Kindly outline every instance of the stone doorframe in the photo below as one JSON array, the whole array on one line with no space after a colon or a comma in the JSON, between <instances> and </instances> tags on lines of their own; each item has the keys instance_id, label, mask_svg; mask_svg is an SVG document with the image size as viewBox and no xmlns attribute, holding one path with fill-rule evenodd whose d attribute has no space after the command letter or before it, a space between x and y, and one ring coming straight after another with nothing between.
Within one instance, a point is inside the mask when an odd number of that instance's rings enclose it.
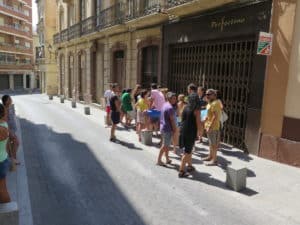
<instances>
[{"instance_id":1,"label":"stone doorframe","mask_svg":"<svg viewBox=\"0 0 300 225\"><path fill-rule=\"evenodd\" d=\"M85 79L87 75L86 72L86 57L87 55L85 50L83 49L81 49L76 52L76 61L75 59L76 67L76 74L75 85L76 89L75 96L76 101L84 100L84 97L86 89L86 79ZM81 90L82 98L81 100L79 94L79 89L81 85ZM79 76L80 72L81 74L81 69L83 69L84 73ZM82 58L83 57L85 58Z\"/></svg>"},{"instance_id":2,"label":"stone doorframe","mask_svg":"<svg viewBox=\"0 0 300 225\"><path fill-rule=\"evenodd\" d=\"M137 51L138 49L137 56L137 83L140 84L142 80L142 67L143 59L142 52L143 48L153 46L157 46L158 48L158 69L157 73L158 79L158 84L161 84L161 61L162 63L161 54L161 48L162 44L161 43L161 39L154 37L149 37L139 42L137 46Z\"/></svg>"},{"instance_id":3,"label":"stone doorframe","mask_svg":"<svg viewBox=\"0 0 300 225\"><path fill-rule=\"evenodd\" d=\"M118 51L124 51L124 72L125 80L124 78L125 83L123 84L118 84L121 85L126 85L126 75L127 57L127 47L124 43L118 42L112 46L110 52L111 52L110 61L111 59L110 68L110 78L109 83L112 83L113 81L114 74L113 74L115 70L114 65L114 53Z\"/></svg>"},{"instance_id":4,"label":"stone doorframe","mask_svg":"<svg viewBox=\"0 0 300 225\"><path fill-rule=\"evenodd\" d=\"M65 95L66 85L66 70L65 55L62 51L60 54L59 52L57 59L59 72L58 70L58 91L59 95Z\"/></svg>"},{"instance_id":5,"label":"stone doorframe","mask_svg":"<svg viewBox=\"0 0 300 225\"><path fill-rule=\"evenodd\" d=\"M75 76L75 56L72 50L67 53L67 87L65 92L69 99L75 99L75 82L74 84ZM70 70L70 69L72 69L72 74ZM71 58L72 56L72 61L70 60ZM71 91L70 89L71 87Z\"/></svg>"}]
</instances>

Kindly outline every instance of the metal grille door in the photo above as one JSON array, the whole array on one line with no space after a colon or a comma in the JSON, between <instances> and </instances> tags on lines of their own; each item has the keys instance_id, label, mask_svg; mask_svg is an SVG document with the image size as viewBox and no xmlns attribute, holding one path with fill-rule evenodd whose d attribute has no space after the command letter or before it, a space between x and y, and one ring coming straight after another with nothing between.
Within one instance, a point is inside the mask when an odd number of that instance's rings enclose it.
<instances>
[{"instance_id":1,"label":"metal grille door","mask_svg":"<svg viewBox=\"0 0 300 225\"><path fill-rule=\"evenodd\" d=\"M223 102L225 110L228 114L229 118L225 125L222 137L222 141L241 148L245 148L245 143L244 145L247 111L250 86L252 74L253 62L256 44L255 37L251 37L226 40L218 40L193 43L187 43L170 46L170 57L168 83L168 87L179 93L186 93L187 85L192 82L203 86L207 88L217 89Z\"/></svg>"},{"instance_id":2,"label":"metal grille door","mask_svg":"<svg viewBox=\"0 0 300 225\"><path fill-rule=\"evenodd\" d=\"M0 74L0 90L5 90L9 89L9 75L4 75Z\"/></svg>"},{"instance_id":3,"label":"metal grille door","mask_svg":"<svg viewBox=\"0 0 300 225\"><path fill-rule=\"evenodd\" d=\"M23 75L21 74L19 75L15 74L14 77L14 88L17 89L22 89L24 88L24 84Z\"/></svg>"}]
</instances>

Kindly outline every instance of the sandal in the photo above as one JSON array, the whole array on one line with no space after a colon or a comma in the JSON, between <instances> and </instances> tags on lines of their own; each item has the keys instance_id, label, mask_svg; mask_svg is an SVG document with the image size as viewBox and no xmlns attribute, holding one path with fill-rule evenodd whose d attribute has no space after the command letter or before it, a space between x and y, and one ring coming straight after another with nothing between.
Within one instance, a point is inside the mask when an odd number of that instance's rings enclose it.
<instances>
[{"instance_id":1,"label":"sandal","mask_svg":"<svg viewBox=\"0 0 300 225\"><path fill-rule=\"evenodd\" d=\"M217 166L217 161L213 161L215 162L209 162L204 165L208 166Z\"/></svg>"},{"instance_id":2,"label":"sandal","mask_svg":"<svg viewBox=\"0 0 300 225\"><path fill-rule=\"evenodd\" d=\"M172 162L172 160L169 160L165 163L167 164L171 164Z\"/></svg>"},{"instance_id":3,"label":"sandal","mask_svg":"<svg viewBox=\"0 0 300 225\"><path fill-rule=\"evenodd\" d=\"M194 172L196 170L194 166L188 166L187 168L187 172Z\"/></svg>"},{"instance_id":4,"label":"sandal","mask_svg":"<svg viewBox=\"0 0 300 225\"><path fill-rule=\"evenodd\" d=\"M211 161L211 157L206 157L201 159L204 161Z\"/></svg>"},{"instance_id":5,"label":"sandal","mask_svg":"<svg viewBox=\"0 0 300 225\"><path fill-rule=\"evenodd\" d=\"M166 165L162 162L157 162L156 165L159 166L166 167Z\"/></svg>"},{"instance_id":6,"label":"sandal","mask_svg":"<svg viewBox=\"0 0 300 225\"><path fill-rule=\"evenodd\" d=\"M188 173L184 171L180 171L178 175L179 179L180 178L188 177L190 175Z\"/></svg>"}]
</instances>

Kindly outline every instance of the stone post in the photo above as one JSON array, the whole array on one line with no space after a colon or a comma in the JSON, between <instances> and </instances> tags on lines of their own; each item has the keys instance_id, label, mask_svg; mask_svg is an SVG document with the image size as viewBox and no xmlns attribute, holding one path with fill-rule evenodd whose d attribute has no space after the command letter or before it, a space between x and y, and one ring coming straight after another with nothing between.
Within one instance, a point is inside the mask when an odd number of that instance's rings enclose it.
<instances>
[{"instance_id":1,"label":"stone post","mask_svg":"<svg viewBox=\"0 0 300 225\"><path fill-rule=\"evenodd\" d=\"M14 76L15 75L11 74L9 76L9 88L12 90L14 90Z\"/></svg>"},{"instance_id":2,"label":"stone post","mask_svg":"<svg viewBox=\"0 0 300 225\"><path fill-rule=\"evenodd\" d=\"M26 78L27 74L25 74L27 73L23 74L23 88L26 89L27 89L26 85L26 81L27 79Z\"/></svg>"}]
</instances>

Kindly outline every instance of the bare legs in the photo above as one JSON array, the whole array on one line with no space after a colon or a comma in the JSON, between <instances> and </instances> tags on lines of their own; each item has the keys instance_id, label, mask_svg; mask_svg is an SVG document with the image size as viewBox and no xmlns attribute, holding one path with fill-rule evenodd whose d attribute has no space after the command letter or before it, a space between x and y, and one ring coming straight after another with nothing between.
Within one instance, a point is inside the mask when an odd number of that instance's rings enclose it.
<instances>
[{"instance_id":1,"label":"bare legs","mask_svg":"<svg viewBox=\"0 0 300 225\"><path fill-rule=\"evenodd\" d=\"M10 198L7 188L6 183L6 179L4 178L5 179L0 179L0 203L7 203L11 201Z\"/></svg>"},{"instance_id":2,"label":"bare legs","mask_svg":"<svg viewBox=\"0 0 300 225\"><path fill-rule=\"evenodd\" d=\"M115 132L117 124L112 124L111 131L110 140L112 140L116 138L115 136Z\"/></svg>"},{"instance_id":3,"label":"bare legs","mask_svg":"<svg viewBox=\"0 0 300 225\"><path fill-rule=\"evenodd\" d=\"M162 161L162 157L165 153L166 163L170 163L169 155L169 151L168 146L165 146L163 145L160 150L157 161L157 165L164 165L164 163Z\"/></svg>"}]
</instances>

